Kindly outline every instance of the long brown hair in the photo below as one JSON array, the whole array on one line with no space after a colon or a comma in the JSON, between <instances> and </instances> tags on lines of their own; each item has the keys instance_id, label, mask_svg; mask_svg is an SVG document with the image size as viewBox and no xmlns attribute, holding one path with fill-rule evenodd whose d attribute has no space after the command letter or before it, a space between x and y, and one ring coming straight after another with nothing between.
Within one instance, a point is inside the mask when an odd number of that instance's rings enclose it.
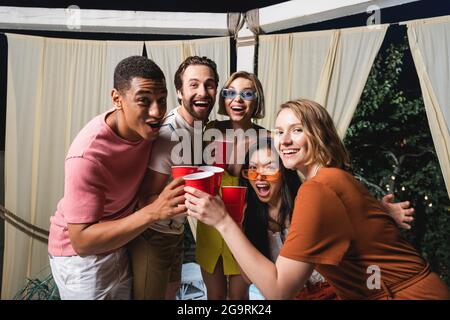
<instances>
[{"instance_id":1,"label":"long brown hair","mask_svg":"<svg viewBox=\"0 0 450 320\"><path fill-rule=\"evenodd\" d=\"M309 146L307 154L308 164L316 162L325 167L334 167L342 169L346 171L350 171L351 167L349 155L338 134L332 119L326 109L316 102L305 99L298 99L285 102L280 107L280 111L284 109L290 109L297 117L300 121L303 127L303 131L307 138Z\"/></svg>"},{"instance_id":2,"label":"long brown hair","mask_svg":"<svg viewBox=\"0 0 450 320\"><path fill-rule=\"evenodd\" d=\"M276 151L273 141L270 137L265 137L259 139L251 146L246 154L245 161L243 169L248 169L251 158L254 152L265 149L270 150L272 155L278 158L279 167L281 174L281 179L282 183L279 196L281 199L281 204L276 221L277 224L280 228L280 233L283 238L283 230L291 223L296 194L301 185L301 181L296 171L285 168ZM271 251L268 231L269 229L269 215L267 203L260 201L249 180L245 179L240 174L240 186L247 186L247 192L246 201L247 205L242 226L245 234L253 245L265 256L271 260Z\"/></svg>"}]
</instances>

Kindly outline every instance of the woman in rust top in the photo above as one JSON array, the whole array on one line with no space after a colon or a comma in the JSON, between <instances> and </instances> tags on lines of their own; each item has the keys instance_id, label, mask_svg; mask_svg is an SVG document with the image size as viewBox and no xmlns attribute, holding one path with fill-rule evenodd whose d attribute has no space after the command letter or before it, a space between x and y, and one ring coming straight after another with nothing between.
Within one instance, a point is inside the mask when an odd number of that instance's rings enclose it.
<instances>
[{"instance_id":1,"label":"woman in rust top","mask_svg":"<svg viewBox=\"0 0 450 320\"><path fill-rule=\"evenodd\" d=\"M346 150L338 136L332 120L326 110L317 103L307 100L288 101L282 105L276 121L275 145L285 167L298 170L304 175L304 181L296 197L290 230L275 264L261 254L248 240L226 211L220 198L211 196L190 187L185 187L186 195L188 214L216 228L222 235L243 270L268 299L291 299L304 284L314 268L322 274L342 299L450 299L450 292L438 275L430 271L429 265L401 235L392 218L382 210L379 203L349 172L350 164Z\"/></svg>"}]
</instances>

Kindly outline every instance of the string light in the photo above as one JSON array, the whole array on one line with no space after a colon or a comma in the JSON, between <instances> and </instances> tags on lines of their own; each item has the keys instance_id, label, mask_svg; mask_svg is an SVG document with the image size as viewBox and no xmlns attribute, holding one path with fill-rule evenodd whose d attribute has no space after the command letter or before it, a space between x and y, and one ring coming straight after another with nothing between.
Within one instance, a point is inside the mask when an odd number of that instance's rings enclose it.
<instances>
[{"instance_id":1,"label":"string light","mask_svg":"<svg viewBox=\"0 0 450 320\"><path fill-rule=\"evenodd\" d=\"M395 180L395 176L391 176L391 179L394 180Z\"/></svg>"},{"instance_id":2,"label":"string light","mask_svg":"<svg viewBox=\"0 0 450 320\"><path fill-rule=\"evenodd\" d=\"M401 188L402 191L405 191L406 189L403 185Z\"/></svg>"},{"instance_id":3,"label":"string light","mask_svg":"<svg viewBox=\"0 0 450 320\"><path fill-rule=\"evenodd\" d=\"M428 196L426 194L424 197L425 200L428 200Z\"/></svg>"},{"instance_id":4,"label":"string light","mask_svg":"<svg viewBox=\"0 0 450 320\"><path fill-rule=\"evenodd\" d=\"M432 203L431 203L427 206L432 207Z\"/></svg>"}]
</instances>

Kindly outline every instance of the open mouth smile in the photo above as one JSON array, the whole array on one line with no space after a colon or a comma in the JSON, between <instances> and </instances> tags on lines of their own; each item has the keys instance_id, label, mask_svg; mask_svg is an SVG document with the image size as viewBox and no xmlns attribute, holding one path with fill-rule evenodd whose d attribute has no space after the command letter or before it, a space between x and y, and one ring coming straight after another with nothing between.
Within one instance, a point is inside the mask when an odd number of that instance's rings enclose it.
<instances>
[{"instance_id":1,"label":"open mouth smile","mask_svg":"<svg viewBox=\"0 0 450 320\"><path fill-rule=\"evenodd\" d=\"M245 106L235 105L233 106L231 106L231 110L237 112L244 112L246 110Z\"/></svg>"},{"instance_id":2,"label":"open mouth smile","mask_svg":"<svg viewBox=\"0 0 450 320\"><path fill-rule=\"evenodd\" d=\"M198 101L194 101L193 104L195 107L204 108L209 108L210 104L208 100L196 100Z\"/></svg>"},{"instance_id":3,"label":"open mouth smile","mask_svg":"<svg viewBox=\"0 0 450 320\"><path fill-rule=\"evenodd\" d=\"M154 122L147 122L146 124L151 128L153 132L158 131L159 131L160 128L162 124L162 121L158 121Z\"/></svg>"},{"instance_id":4,"label":"open mouth smile","mask_svg":"<svg viewBox=\"0 0 450 320\"><path fill-rule=\"evenodd\" d=\"M290 149L285 149L281 150L281 153L283 157L291 157L297 154L301 149L302 148L288 148Z\"/></svg>"},{"instance_id":5,"label":"open mouth smile","mask_svg":"<svg viewBox=\"0 0 450 320\"><path fill-rule=\"evenodd\" d=\"M263 198L268 196L270 191L270 183L263 181L261 182L256 182L255 187L256 185L256 191L258 195L259 196Z\"/></svg>"},{"instance_id":6,"label":"open mouth smile","mask_svg":"<svg viewBox=\"0 0 450 320\"><path fill-rule=\"evenodd\" d=\"M153 128L159 128L161 126L161 122L156 122L154 123L148 123L149 126Z\"/></svg>"}]
</instances>

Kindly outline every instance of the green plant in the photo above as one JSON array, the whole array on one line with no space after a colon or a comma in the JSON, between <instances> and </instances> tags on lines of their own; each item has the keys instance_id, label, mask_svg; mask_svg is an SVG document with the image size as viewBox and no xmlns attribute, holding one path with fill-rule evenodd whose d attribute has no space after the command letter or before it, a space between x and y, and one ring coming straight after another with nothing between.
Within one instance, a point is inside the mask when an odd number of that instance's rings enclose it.
<instances>
[{"instance_id":1,"label":"green plant","mask_svg":"<svg viewBox=\"0 0 450 320\"><path fill-rule=\"evenodd\" d=\"M17 292L13 299L14 300L60 300L58 289L53 279L52 274L49 274L43 279L34 278L34 279L27 278L25 286Z\"/></svg>"}]
</instances>

